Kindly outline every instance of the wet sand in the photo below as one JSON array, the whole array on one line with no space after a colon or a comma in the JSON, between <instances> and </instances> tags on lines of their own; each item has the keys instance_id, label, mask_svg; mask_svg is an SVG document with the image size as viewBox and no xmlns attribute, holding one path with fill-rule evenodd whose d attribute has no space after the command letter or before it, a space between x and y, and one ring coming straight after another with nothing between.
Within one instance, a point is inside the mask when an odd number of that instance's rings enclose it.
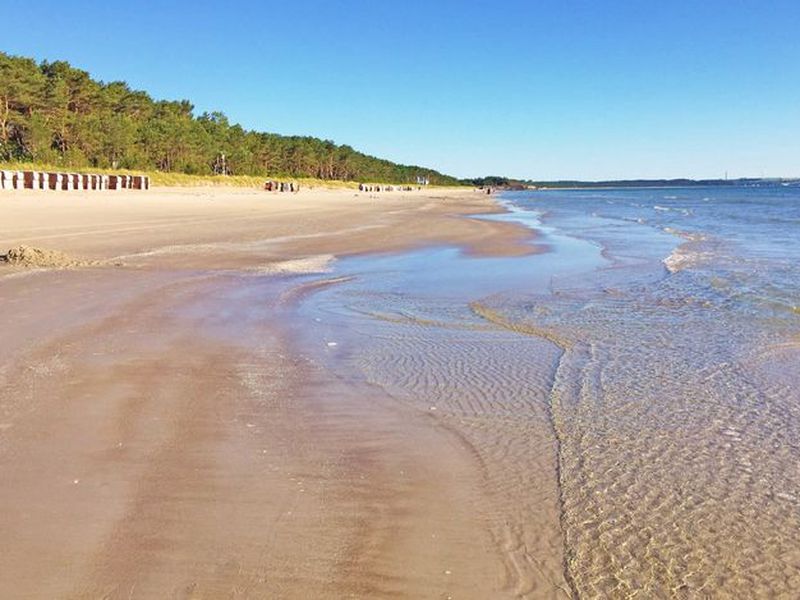
<instances>
[{"instance_id":1,"label":"wet sand","mask_svg":"<svg viewBox=\"0 0 800 600\"><path fill-rule=\"evenodd\" d=\"M535 467L498 478L492 470L515 460L495 445L499 460L487 463L469 436L444 417L392 398L383 387L330 368L309 348L297 302L316 291L280 274L321 270L335 257L449 244L475 256L516 256L538 251L529 230L514 224L463 218L499 209L485 196L461 191L371 195L319 190L284 196L249 190L167 190L140 193L94 194L2 193L1 249L23 244L57 250L93 264L84 268L40 270L0 267L0 482L0 597L95 598L395 597L424 598L566 597L552 438L545 414L515 433L538 458ZM536 491L522 507L511 495L527 489ZM491 425L501 430L508 414Z\"/></svg>"}]
</instances>

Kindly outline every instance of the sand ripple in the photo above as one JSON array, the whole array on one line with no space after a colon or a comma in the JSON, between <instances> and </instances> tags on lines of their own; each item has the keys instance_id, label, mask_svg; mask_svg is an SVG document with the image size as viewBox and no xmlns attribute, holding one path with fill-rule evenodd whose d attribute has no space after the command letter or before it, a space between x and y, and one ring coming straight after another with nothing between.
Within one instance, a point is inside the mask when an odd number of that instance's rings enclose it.
<instances>
[{"instance_id":1,"label":"sand ripple","mask_svg":"<svg viewBox=\"0 0 800 600\"><path fill-rule=\"evenodd\" d=\"M668 280L649 293L639 289L588 298L543 299L549 310L532 312L532 303L509 299L494 310L504 311L507 319L539 329L552 328L571 340L560 362L552 390L552 412L559 442L560 486L568 576L579 597L696 597L707 593L717 597L788 597L800 587L800 516L796 489L800 489L798 462L800 410L796 373L786 368L799 354L788 345L778 345L781 364L774 354L754 350L768 346L764 323L748 322L728 303L684 296L687 285Z\"/></svg>"}]
</instances>

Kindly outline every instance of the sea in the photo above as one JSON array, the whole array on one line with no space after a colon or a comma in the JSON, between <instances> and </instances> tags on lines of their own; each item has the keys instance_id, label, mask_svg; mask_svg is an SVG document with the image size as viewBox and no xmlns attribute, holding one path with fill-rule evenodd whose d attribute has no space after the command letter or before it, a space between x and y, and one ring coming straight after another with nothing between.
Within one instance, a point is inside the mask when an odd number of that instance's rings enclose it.
<instances>
[{"instance_id":1,"label":"sea","mask_svg":"<svg viewBox=\"0 0 800 600\"><path fill-rule=\"evenodd\" d=\"M407 409L430 413L471 450L487 491L473 509L491 531L505 562L508 588L518 595L544 595L548 586L564 597L608 598L793 597L800 595L800 187L768 184L755 186L539 190L504 193L498 198L506 213L476 217L516 222L536 231L531 255L507 258L471 256L458 248L444 246L342 259L333 266L338 285L326 286L303 302L299 318L317 324L312 345L331 369L375 385Z\"/></svg>"}]
</instances>

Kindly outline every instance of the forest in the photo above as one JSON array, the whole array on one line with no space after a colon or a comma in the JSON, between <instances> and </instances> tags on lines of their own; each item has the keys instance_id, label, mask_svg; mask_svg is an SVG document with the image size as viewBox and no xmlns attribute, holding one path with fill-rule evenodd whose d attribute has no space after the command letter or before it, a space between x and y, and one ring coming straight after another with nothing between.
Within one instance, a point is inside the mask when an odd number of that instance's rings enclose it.
<instances>
[{"instance_id":1,"label":"forest","mask_svg":"<svg viewBox=\"0 0 800 600\"><path fill-rule=\"evenodd\" d=\"M123 81L106 83L93 79L88 73L63 61L41 62L0 52L0 162L29 162L67 167L86 167L204 174L309 177L325 180L366 181L393 183L414 183L418 177L427 177L435 185L457 185L457 180L431 169L398 164L362 153L348 146L309 136L289 136L247 130L229 120L221 111L195 115L191 101L154 100L144 91L133 90Z\"/></svg>"}]
</instances>

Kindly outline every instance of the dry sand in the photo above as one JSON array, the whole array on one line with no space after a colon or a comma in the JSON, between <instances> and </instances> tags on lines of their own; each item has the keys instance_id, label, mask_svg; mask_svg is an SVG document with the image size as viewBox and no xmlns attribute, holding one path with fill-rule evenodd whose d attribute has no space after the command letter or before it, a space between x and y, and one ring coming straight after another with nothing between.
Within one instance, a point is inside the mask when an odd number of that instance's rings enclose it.
<instances>
[{"instance_id":1,"label":"dry sand","mask_svg":"<svg viewBox=\"0 0 800 600\"><path fill-rule=\"evenodd\" d=\"M497 210L486 196L465 192L383 194L377 198L351 191L312 190L290 195L231 189L196 190L158 189L148 192L88 193L0 192L0 254L22 245L56 252L61 260L38 266L83 268L32 270L23 264L0 265L0 598L319 598L323 597L492 598L508 595L500 553L476 507L483 502L479 468L469 450L430 416L404 412L371 387L337 380L301 353L283 325L287 307L301 293L273 295L268 285L262 297L231 302L228 291L244 273L324 272L337 256L447 243L481 255L516 255L533 251L530 231L508 224L466 219L463 215Z\"/></svg>"}]
</instances>

